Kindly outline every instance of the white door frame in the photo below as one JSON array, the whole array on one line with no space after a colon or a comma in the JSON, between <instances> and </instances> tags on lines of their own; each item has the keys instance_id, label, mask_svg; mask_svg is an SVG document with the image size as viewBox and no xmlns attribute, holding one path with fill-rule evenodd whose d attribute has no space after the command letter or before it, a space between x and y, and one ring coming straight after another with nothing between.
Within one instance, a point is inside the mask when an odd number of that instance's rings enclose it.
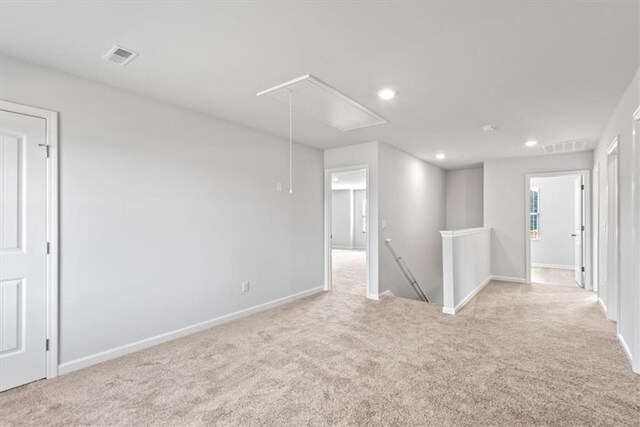
<instances>
[{"instance_id":1,"label":"white door frame","mask_svg":"<svg viewBox=\"0 0 640 427\"><path fill-rule=\"evenodd\" d=\"M634 301L634 317L633 321L634 339L634 345L635 349L632 349L632 368L634 372L640 374L640 105L633 114L633 142L632 195L632 289Z\"/></svg>"},{"instance_id":2,"label":"white door frame","mask_svg":"<svg viewBox=\"0 0 640 427\"><path fill-rule=\"evenodd\" d=\"M377 299L377 293L375 294L376 298L372 298L373 294L370 289L371 276L370 271L371 244L370 239L371 232L370 209L370 196L369 167L366 163L362 165L358 165L327 169L325 169L324 190L324 226L325 230L324 243L324 264L325 268L324 279L324 290L328 291L332 289L332 245L331 241L332 229L332 174L341 172L365 170L366 180L366 190L367 220L366 253L366 297L372 299Z\"/></svg>"},{"instance_id":3,"label":"white door frame","mask_svg":"<svg viewBox=\"0 0 640 427\"><path fill-rule=\"evenodd\" d=\"M596 163L592 170L592 195L593 199L592 204L592 255L592 290L597 293L599 289L599 252L600 238L599 234L600 228L600 185L599 181L600 175L599 163Z\"/></svg>"},{"instance_id":4,"label":"white door frame","mask_svg":"<svg viewBox=\"0 0 640 427\"><path fill-rule=\"evenodd\" d=\"M584 280L584 289L588 290L592 290L591 271L591 252L591 201L590 170L575 170L571 171L563 171L525 174L525 253L525 265L526 283L531 284L531 241L529 228L530 220L530 187L532 178L553 177L580 175L585 186L583 206L584 206L584 239L582 243L583 249L583 260L585 269Z\"/></svg>"},{"instance_id":5,"label":"white door frame","mask_svg":"<svg viewBox=\"0 0 640 427\"><path fill-rule=\"evenodd\" d=\"M59 334L58 316L59 284L59 252L58 239L59 235L58 206L58 153L59 149L58 132L58 113L51 111L6 101L0 99L0 110L44 119L46 130L46 144L49 151L46 168L46 202L47 216L46 220L47 238L50 250L46 265L46 279L47 309L46 315L48 348L46 356L46 378L53 378L58 376Z\"/></svg>"},{"instance_id":6,"label":"white door frame","mask_svg":"<svg viewBox=\"0 0 640 427\"><path fill-rule=\"evenodd\" d=\"M607 251L606 260L606 295L607 319L618 322L620 302L620 227L620 178L619 135L612 142L606 150L607 158L606 202L606 211L607 215L606 226ZM611 224L612 220L609 216L609 195L610 191L609 184L609 158L614 152L617 157L616 164L616 212L615 225L617 234L615 244L614 260L613 260L615 280L610 280L612 272L609 267L612 256L611 249L609 246L609 235L611 231ZM619 332L619 322L616 326L618 334Z\"/></svg>"}]
</instances>

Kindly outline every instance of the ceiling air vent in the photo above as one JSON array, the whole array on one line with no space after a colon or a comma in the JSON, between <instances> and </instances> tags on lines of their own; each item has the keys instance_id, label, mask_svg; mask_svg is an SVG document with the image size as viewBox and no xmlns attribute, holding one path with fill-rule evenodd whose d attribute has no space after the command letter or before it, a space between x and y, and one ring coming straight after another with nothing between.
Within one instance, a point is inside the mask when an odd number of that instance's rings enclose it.
<instances>
[{"instance_id":1,"label":"ceiling air vent","mask_svg":"<svg viewBox=\"0 0 640 427\"><path fill-rule=\"evenodd\" d=\"M584 150L586 148L587 142L586 140L574 140L570 141L567 141L550 143L542 145L542 149L545 154L556 154L580 151Z\"/></svg>"},{"instance_id":2,"label":"ceiling air vent","mask_svg":"<svg viewBox=\"0 0 640 427\"><path fill-rule=\"evenodd\" d=\"M103 58L111 62L122 66L126 65L139 55L137 53L117 45L110 49L107 53Z\"/></svg>"}]
</instances>

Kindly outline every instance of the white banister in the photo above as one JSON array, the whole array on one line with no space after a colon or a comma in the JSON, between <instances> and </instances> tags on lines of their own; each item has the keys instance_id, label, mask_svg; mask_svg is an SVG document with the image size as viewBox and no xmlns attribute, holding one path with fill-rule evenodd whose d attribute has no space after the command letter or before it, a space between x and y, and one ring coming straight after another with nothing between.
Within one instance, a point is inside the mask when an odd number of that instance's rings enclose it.
<instances>
[{"instance_id":1,"label":"white banister","mask_svg":"<svg viewBox=\"0 0 640 427\"><path fill-rule=\"evenodd\" d=\"M454 314L458 311L491 280L491 227L486 227L465 229L441 231L443 254L443 312L447 314Z\"/></svg>"}]
</instances>

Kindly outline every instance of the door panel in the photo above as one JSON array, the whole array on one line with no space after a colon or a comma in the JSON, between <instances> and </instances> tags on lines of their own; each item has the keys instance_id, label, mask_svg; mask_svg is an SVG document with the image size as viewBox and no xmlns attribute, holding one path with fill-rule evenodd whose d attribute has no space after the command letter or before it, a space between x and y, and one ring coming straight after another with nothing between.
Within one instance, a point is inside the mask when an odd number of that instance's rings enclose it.
<instances>
[{"instance_id":1,"label":"door panel","mask_svg":"<svg viewBox=\"0 0 640 427\"><path fill-rule=\"evenodd\" d=\"M20 148L21 142L19 138L7 135L2 135L0 143L1 144L1 165L3 170L1 179L3 180L2 191L2 204L0 208L2 219L0 222L0 248L3 250L20 250L20 240L23 230L23 226L20 215L22 204L20 199L22 187L20 180L20 168L21 152Z\"/></svg>"},{"instance_id":2,"label":"door panel","mask_svg":"<svg viewBox=\"0 0 640 427\"><path fill-rule=\"evenodd\" d=\"M46 158L44 148L38 145L46 143L46 131L44 119L4 111L0 113L0 321L0 391L46 377Z\"/></svg>"},{"instance_id":3,"label":"door panel","mask_svg":"<svg viewBox=\"0 0 640 427\"><path fill-rule=\"evenodd\" d=\"M20 338L21 332L21 320L23 313L22 301L23 281L19 279L17 280L5 280L0 282L0 294L2 297L0 301L1 305L0 309L2 330L1 332L3 338L0 342L0 354L8 354L8 352L19 350L21 349L21 342Z\"/></svg>"}]
</instances>

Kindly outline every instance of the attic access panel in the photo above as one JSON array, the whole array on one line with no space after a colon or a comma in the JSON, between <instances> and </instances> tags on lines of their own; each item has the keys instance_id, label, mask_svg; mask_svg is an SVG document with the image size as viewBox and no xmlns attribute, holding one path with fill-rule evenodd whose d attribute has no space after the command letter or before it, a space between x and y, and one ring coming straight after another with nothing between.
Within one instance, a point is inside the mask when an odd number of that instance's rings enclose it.
<instances>
[{"instance_id":1,"label":"attic access panel","mask_svg":"<svg viewBox=\"0 0 640 427\"><path fill-rule=\"evenodd\" d=\"M306 75L257 93L257 96L266 96L288 105L291 97L292 108L303 112L329 126L342 131L354 130L371 126L389 123L386 119L375 113L331 86L311 75Z\"/></svg>"}]
</instances>

